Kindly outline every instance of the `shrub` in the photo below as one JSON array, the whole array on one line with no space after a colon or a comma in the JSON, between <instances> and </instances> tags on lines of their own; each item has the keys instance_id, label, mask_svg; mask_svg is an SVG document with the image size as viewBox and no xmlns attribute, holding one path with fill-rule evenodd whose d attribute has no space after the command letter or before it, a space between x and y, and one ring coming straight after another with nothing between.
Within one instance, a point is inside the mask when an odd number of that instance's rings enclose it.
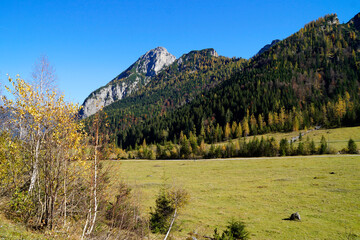
<instances>
[{"instance_id":1,"label":"shrub","mask_svg":"<svg viewBox=\"0 0 360 240\"><path fill-rule=\"evenodd\" d=\"M156 204L155 211L151 211L150 216L150 228L153 233L160 233L164 234L166 233L168 229L170 224L169 220L171 216L174 212L175 211L175 207L173 205L168 193L164 190L161 190L160 194L159 195L156 200Z\"/></svg>"},{"instance_id":2,"label":"shrub","mask_svg":"<svg viewBox=\"0 0 360 240\"><path fill-rule=\"evenodd\" d=\"M249 239L249 232L245 229L245 225L243 222L239 221L231 220L226 228L221 235L217 232L217 229L214 230L214 235L212 239L217 240L244 240Z\"/></svg>"},{"instance_id":3,"label":"shrub","mask_svg":"<svg viewBox=\"0 0 360 240\"><path fill-rule=\"evenodd\" d=\"M189 196L188 192L184 189L180 188L174 188L169 190L161 189L160 193L156 200L156 204L155 211L151 211L150 216L150 228L153 233L158 233L165 234L169 229L173 214L175 214L175 211L184 206L188 202Z\"/></svg>"},{"instance_id":4,"label":"shrub","mask_svg":"<svg viewBox=\"0 0 360 240\"><path fill-rule=\"evenodd\" d=\"M322 136L321 140L321 144L319 150L319 154L324 154L328 153L328 146L326 140L324 136Z\"/></svg>"},{"instance_id":5,"label":"shrub","mask_svg":"<svg viewBox=\"0 0 360 240\"><path fill-rule=\"evenodd\" d=\"M280 144L280 148L279 150L280 156L284 156L289 155L289 144L287 139L285 138L283 139L281 139Z\"/></svg>"},{"instance_id":6,"label":"shrub","mask_svg":"<svg viewBox=\"0 0 360 240\"><path fill-rule=\"evenodd\" d=\"M35 205L32 200L28 195L26 191L22 191L18 190L13 193L13 194L8 204L7 215L10 218L16 221L21 222L28 223L29 219L34 216L35 209Z\"/></svg>"},{"instance_id":7,"label":"shrub","mask_svg":"<svg viewBox=\"0 0 360 240\"><path fill-rule=\"evenodd\" d=\"M141 217L139 204L133 197L130 189L125 183L120 183L117 191L116 200L114 203L109 202L107 207L105 211L105 218L107 225L111 228L112 232L121 232L123 236L124 234L136 236L140 238L144 237L147 233L147 222Z\"/></svg>"},{"instance_id":8,"label":"shrub","mask_svg":"<svg viewBox=\"0 0 360 240\"><path fill-rule=\"evenodd\" d=\"M351 138L348 142L348 153L355 154L357 153L357 146L354 140L352 139Z\"/></svg>"}]
</instances>

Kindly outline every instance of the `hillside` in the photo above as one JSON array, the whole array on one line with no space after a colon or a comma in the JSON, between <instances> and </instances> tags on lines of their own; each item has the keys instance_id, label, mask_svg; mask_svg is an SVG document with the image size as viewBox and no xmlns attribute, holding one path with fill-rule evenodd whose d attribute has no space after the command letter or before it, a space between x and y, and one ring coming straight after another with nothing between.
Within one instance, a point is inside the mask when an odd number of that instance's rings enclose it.
<instances>
[{"instance_id":1,"label":"hillside","mask_svg":"<svg viewBox=\"0 0 360 240\"><path fill-rule=\"evenodd\" d=\"M189 103L199 94L206 92L232 76L236 71L240 71L242 64L247 60L219 56L214 49L203 49L205 50L195 51L185 54L154 76L146 86L127 97L115 102L104 108L104 110L107 114L109 123L110 138L115 139L118 133L128 130L131 126L136 125L149 119L154 119L158 116L166 116L175 109ZM118 138L117 142L121 145L122 140ZM86 121L91 123L91 117Z\"/></svg>"},{"instance_id":2,"label":"hillside","mask_svg":"<svg viewBox=\"0 0 360 240\"><path fill-rule=\"evenodd\" d=\"M359 13L346 24L339 24L338 20L336 15L328 15L306 25L296 33L279 42L261 55L256 56L246 63L242 71L237 71L232 77L213 89L200 95L190 103L165 116L158 116L148 119L145 123L136 125L128 131L124 131L117 134L124 147L141 143L144 137L148 143L162 141L166 134L166 139L174 141L182 130L187 135L192 132L203 136L207 142L214 142L223 140L226 125L234 123L242 126L241 135L258 134L274 131L288 131L306 128L317 125L325 127L338 127L344 125L356 125L360 123L359 87L360 83L360 34L358 25Z\"/></svg>"}]
</instances>

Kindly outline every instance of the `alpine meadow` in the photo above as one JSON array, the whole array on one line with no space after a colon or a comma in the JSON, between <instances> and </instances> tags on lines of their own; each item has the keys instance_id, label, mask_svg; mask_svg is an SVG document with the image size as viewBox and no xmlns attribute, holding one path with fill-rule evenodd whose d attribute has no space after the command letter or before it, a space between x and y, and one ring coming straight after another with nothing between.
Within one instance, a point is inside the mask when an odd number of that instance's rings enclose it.
<instances>
[{"instance_id":1,"label":"alpine meadow","mask_svg":"<svg viewBox=\"0 0 360 240\"><path fill-rule=\"evenodd\" d=\"M35 46L31 51L57 51L54 63L66 59L66 66L74 72L72 92L93 87L85 72L99 71L106 83L98 81L81 105L68 100L60 89L63 85L47 55L42 55L35 63L30 77L8 74L0 86L0 239L176 239L199 240L292 239L360 239L360 19L360 12L341 23L337 14L328 14L306 24L284 38L273 40L247 57L225 57L213 48L185 51L189 47L199 46L197 37L207 38L207 45L219 39L216 31L204 34L196 24L197 16L190 25L188 12L199 7L198 3L190 3L181 17L171 4L163 9L144 3L100 3L96 1L82 2L77 0L71 3L48 4L49 12L39 21L32 22L36 40L40 27L45 33L42 47L33 41L7 42L7 46ZM124 53L132 51L132 44L163 44L169 42L155 40L166 33L167 37L176 32L175 43L184 54L173 54L161 45L147 51L121 72L110 73L114 77L106 79L112 61L126 57L116 53L116 41L129 44ZM202 12L204 28L209 24L220 31L220 27L210 20L215 7L211 0ZM229 20L223 29L243 32L243 39L255 23L250 21L238 29ZM195 29L192 35L186 35L187 45L181 45L183 25L167 23L170 18L175 22L181 21L188 28ZM235 17L220 13L225 4L219 4L219 22ZM67 50L73 43L79 51L72 58ZM79 58L90 66L73 70ZM261 15L266 6L259 6L259 20L265 23L266 15ZM26 27L25 14L19 14L19 26ZM96 54L111 49L116 58ZM148 22L140 21L148 10ZM81 82L85 87L75 88L76 82ZM149 36L139 39L135 37L145 33ZM25 4L19 9L33 9ZM0 24L0 32L8 28ZM98 71L90 63L101 66ZM252 4L243 2L245 9ZM59 40L51 38L51 34L58 36ZM91 56L85 50L91 48ZM63 9L63 4L71 6Z\"/></svg>"}]
</instances>

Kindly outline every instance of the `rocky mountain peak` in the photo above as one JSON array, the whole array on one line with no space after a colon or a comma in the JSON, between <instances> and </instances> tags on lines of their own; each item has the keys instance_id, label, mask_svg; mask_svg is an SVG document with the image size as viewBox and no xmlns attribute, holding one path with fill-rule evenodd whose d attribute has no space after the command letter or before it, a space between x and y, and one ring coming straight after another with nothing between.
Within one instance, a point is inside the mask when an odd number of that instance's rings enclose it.
<instances>
[{"instance_id":1,"label":"rocky mountain peak","mask_svg":"<svg viewBox=\"0 0 360 240\"><path fill-rule=\"evenodd\" d=\"M173 63L176 59L176 57L171 54L163 47L158 47L149 51L139 58L138 63L136 70L137 72L145 74L147 76L151 77L157 75L157 73L165 67L168 66Z\"/></svg>"},{"instance_id":2,"label":"rocky mountain peak","mask_svg":"<svg viewBox=\"0 0 360 240\"><path fill-rule=\"evenodd\" d=\"M108 106L112 103L125 97L137 91L149 83L152 77L158 74L163 68L168 66L174 62L177 59L163 47L158 47L147 52L128 68L108 83L107 85L100 88L91 93L84 101L82 110L80 112L80 117L85 118L97 112L102 107Z\"/></svg>"}]
</instances>

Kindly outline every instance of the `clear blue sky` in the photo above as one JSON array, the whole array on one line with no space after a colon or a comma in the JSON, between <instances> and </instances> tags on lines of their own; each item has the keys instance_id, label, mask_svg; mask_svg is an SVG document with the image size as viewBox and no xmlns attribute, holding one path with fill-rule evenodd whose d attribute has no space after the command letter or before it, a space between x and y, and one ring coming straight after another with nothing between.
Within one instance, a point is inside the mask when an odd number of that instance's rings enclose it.
<instances>
[{"instance_id":1,"label":"clear blue sky","mask_svg":"<svg viewBox=\"0 0 360 240\"><path fill-rule=\"evenodd\" d=\"M337 13L341 23L349 20L360 11L360 0L329 0L325 1L309 0L296 1L210 0L183 0L173 1L147 0L149 1L123 0L114 1L76 0L41 1L37 0L0 0L0 82L6 82L6 73L14 77L17 73L26 80L30 78L34 63L44 53L56 70L59 88L65 93L66 99L80 103L94 90L110 81L147 51L161 45L178 58L189 51L213 47L222 56L250 58L262 47L274 39L283 39L297 31L307 23L329 13Z\"/></svg>"}]
</instances>

